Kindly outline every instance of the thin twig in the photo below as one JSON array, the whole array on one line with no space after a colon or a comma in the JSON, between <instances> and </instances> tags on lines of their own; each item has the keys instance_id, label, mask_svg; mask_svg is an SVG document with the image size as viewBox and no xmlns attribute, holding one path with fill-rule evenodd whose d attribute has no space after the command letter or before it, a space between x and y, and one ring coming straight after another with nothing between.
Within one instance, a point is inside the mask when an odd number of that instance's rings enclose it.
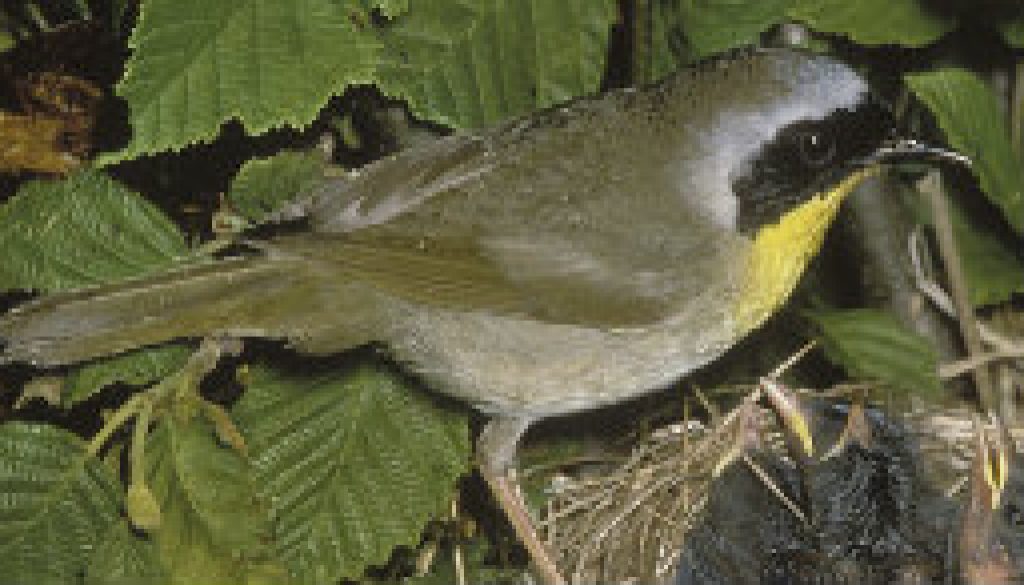
<instances>
[{"instance_id":1,"label":"thin twig","mask_svg":"<svg viewBox=\"0 0 1024 585\"><path fill-rule=\"evenodd\" d=\"M945 492L945 497L952 498L958 494L963 488L967 483L969 478L966 474L957 479Z\"/></svg>"},{"instance_id":2,"label":"thin twig","mask_svg":"<svg viewBox=\"0 0 1024 585\"><path fill-rule=\"evenodd\" d=\"M1011 136L1013 149L1019 161L1024 151L1022 144L1022 115L1024 112L1024 61L1019 61L1014 65L1013 78L1013 82L1008 102Z\"/></svg>"},{"instance_id":3,"label":"thin twig","mask_svg":"<svg viewBox=\"0 0 1024 585\"><path fill-rule=\"evenodd\" d=\"M436 540L429 540L422 546L418 555L415 561L415 565L414 576L419 577L424 577L429 573L439 548L438 544Z\"/></svg>"},{"instance_id":4,"label":"thin twig","mask_svg":"<svg viewBox=\"0 0 1024 585\"><path fill-rule=\"evenodd\" d=\"M457 538L453 548L453 562L455 571L456 585L466 585L467 581L466 572L462 546ZM459 517L458 500L458 495L452 498L451 505L451 516L457 526Z\"/></svg>"},{"instance_id":5,"label":"thin twig","mask_svg":"<svg viewBox=\"0 0 1024 585\"><path fill-rule=\"evenodd\" d=\"M994 362L1002 360L1016 359L1020 359L1024 358L1024 346L1011 348L1007 350L986 352L975 355L969 358L939 365L939 377L944 380L954 378L976 370Z\"/></svg>"},{"instance_id":6,"label":"thin twig","mask_svg":"<svg viewBox=\"0 0 1024 585\"><path fill-rule=\"evenodd\" d=\"M930 274L925 261L921 257L923 242L923 235L919 229L911 232L908 241L908 246L913 268L916 285L921 293L941 312L952 319L956 319L956 311L951 298L938 284ZM977 321L979 333L983 341L988 345L999 350L1011 350L1021 344L1004 336L985 324Z\"/></svg>"},{"instance_id":7,"label":"thin twig","mask_svg":"<svg viewBox=\"0 0 1024 585\"><path fill-rule=\"evenodd\" d=\"M764 470L746 454L744 453L741 457L746 464L770 491L774 495L803 523L808 523L807 517L799 507L784 493Z\"/></svg>"},{"instance_id":8,"label":"thin twig","mask_svg":"<svg viewBox=\"0 0 1024 585\"><path fill-rule=\"evenodd\" d=\"M712 422L716 422L720 418L720 413L718 409L708 398L699 387L694 386L694 393L700 403L707 413Z\"/></svg>"},{"instance_id":9,"label":"thin twig","mask_svg":"<svg viewBox=\"0 0 1024 585\"><path fill-rule=\"evenodd\" d=\"M138 414L135 420L135 425L132 442L130 449L131 475L131 484L138 486L145 485L145 443L152 418L154 403L146 394L138 410Z\"/></svg>"},{"instance_id":10,"label":"thin twig","mask_svg":"<svg viewBox=\"0 0 1024 585\"><path fill-rule=\"evenodd\" d=\"M1000 396L1002 401L1001 406L1001 411L1004 417L1004 421L1007 426L1015 426L1017 420L1016 385L1012 368L1009 363L1000 363L996 371L996 375Z\"/></svg>"},{"instance_id":11,"label":"thin twig","mask_svg":"<svg viewBox=\"0 0 1024 585\"><path fill-rule=\"evenodd\" d=\"M724 411L698 388L692 394L712 416L706 425L690 425L690 404L686 401L682 421L654 431L636 447L622 465L599 476L566 481L557 491L540 526L573 583L616 582L647 582L661 579L675 567L689 530L697 523L710 499L716 465L730 452L734 461L744 455L744 432L749 432L749 422L744 416L764 416L756 402L764 394L760 387L747 385L739 405ZM774 453L783 453L778 433L768 431L767 440ZM806 517L791 500L788 506L798 518ZM793 362L809 350L806 346L787 365ZM776 486L775 496L786 498ZM771 487L775 483L768 479L765 484Z\"/></svg>"},{"instance_id":12,"label":"thin twig","mask_svg":"<svg viewBox=\"0 0 1024 585\"><path fill-rule=\"evenodd\" d=\"M40 8L35 2L29 2L25 7L26 10L30 18L41 32L48 32L52 30L52 26L48 21L45 15Z\"/></svg>"},{"instance_id":13,"label":"thin twig","mask_svg":"<svg viewBox=\"0 0 1024 585\"><path fill-rule=\"evenodd\" d=\"M783 375L788 370L800 360L809 352L817 346L817 341L811 340L798 350L798 351L788 358L777 367L767 376L768 378L777 379Z\"/></svg>"},{"instance_id":14,"label":"thin twig","mask_svg":"<svg viewBox=\"0 0 1024 585\"><path fill-rule=\"evenodd\" d=\"M970 302L968 289L956 245L946 195L942 186L941 175L934 171L920 183L919 187L929 200L939 249L948 278L961 332L967 349L968 357L972 357L984 351L973 308ZM998 406L994 397L991 375L987 368L981 367L972 370L982 409L986 411L993 411Z\"/></svg>"},{"instance_id":15,"label":"thin twig","mask_svg":"<svg viewBox=\"0 0 1024 585\"><path fill-rule=\"evenodd\" d=\"M136 415L148 398L146 392L141 392L134 395L119 407L101 429L93 438L87 446L87 453L92 456L96 456L112 435L130 419Z\"/></svg>"}]
</instances>

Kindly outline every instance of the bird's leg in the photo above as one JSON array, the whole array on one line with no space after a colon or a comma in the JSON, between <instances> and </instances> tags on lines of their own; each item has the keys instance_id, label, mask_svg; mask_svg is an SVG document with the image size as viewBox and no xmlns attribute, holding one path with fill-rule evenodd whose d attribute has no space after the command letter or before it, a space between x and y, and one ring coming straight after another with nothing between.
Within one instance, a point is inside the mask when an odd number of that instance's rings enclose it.
<instances>
[{"instance_id":1,"label":"bird's leg","mask_svg":"<svg viewBox=\"0 0 1024 585\"><path fill-rule=\"evenodd\" d=\"M515 530L519 539L526 548L544 585L564 585L565 581L559 572L556 564L537 532L516 484L507 473L513 463L517 444L534 419L523 417L503 417L499 416L488 422L477 442L478 465L494 496Z\"/></svg>"}]
</instances>

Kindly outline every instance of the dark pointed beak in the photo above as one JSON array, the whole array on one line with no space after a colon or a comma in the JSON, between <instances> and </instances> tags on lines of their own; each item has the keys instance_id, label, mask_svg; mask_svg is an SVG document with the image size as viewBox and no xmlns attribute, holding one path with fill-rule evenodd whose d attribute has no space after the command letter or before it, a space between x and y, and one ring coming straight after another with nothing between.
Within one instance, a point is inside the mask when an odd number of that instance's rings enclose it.
<instances>
[{"instance_id":1,"label":"dark pointed beak","mask_svg":"<svg viewBox=\"0 0 1024 585\"><path fill-rule=\"evenodd\" d=\"M911 139L901 139L885 143L872 153L857 161L858 165L864 167L873 166L879 164L896 164L906 162L922 162L953 163L969 168L973 165L972 160L967 156L955 151L930 145Z\"/></svg>"}]
</instances>

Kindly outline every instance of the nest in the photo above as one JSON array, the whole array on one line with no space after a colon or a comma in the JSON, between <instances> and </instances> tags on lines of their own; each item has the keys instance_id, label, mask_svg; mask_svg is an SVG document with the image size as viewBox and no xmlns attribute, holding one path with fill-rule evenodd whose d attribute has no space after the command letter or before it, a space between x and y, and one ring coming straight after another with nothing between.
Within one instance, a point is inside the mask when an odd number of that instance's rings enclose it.
<instances>
[{"instance_id":1,"label":"nest","mask_svg":"<svg viewBox=\"0 0 1024 585\"><path fill-rule=\"evenodd\" d=\"M694 419L658 429L632 451L631 455L620 467L603 476L564 481L551 500L540 526L552 550L557 551L560 565L573 583L654 583L663 581L674 574L685 535L698 522L716 478L734 461L745 457L739 446L745 444L756 429L759 437L768 438L767 447L781 457L785 456L783 442L771 416L755 404L756 395L752 393L736 408L707 426Z\"/></svg>"},{"instance_id":2,"label":"nest","mask_svg":"<svg viewBox=\"0 0 1024 585\"><path fill-rule=\"evenodd\" d=\"M549 502L540 527L561 568L571 583L671 583L690 536L707 515L709 502L728 468L745 467L762 482L762 487L792 518L794 526L801 523L800 510L772 480L779 467L794 467L774 415L756 404L759 391L753 390L725 415L712 414L708 424L690 420L658 429L638 445L622 466L598 476L564 479ZM899 435L901 444L914 444L912 457L897 458L898 473L938 495L929 499L944 507L942 514L949 517L948 507L956 504L951 498L961 487L971 459L972 421L969 409L945 409L920 405L898 414L886 414L890 430ZM819 409L839 403L850 388L839 388L814 398ZM778 463L772 473L766 473L750 454L757 450L758 459ZM1022 435L1011 431L1019 453ZM902 497L913 499L923 496L906 490ZM931 532L947 530L932 526ZM928 563L945 562L931 558ZM929 571L949 570L932 567ZM840 444L832 453L843 450Z\"/></svg>"}]
</instances>

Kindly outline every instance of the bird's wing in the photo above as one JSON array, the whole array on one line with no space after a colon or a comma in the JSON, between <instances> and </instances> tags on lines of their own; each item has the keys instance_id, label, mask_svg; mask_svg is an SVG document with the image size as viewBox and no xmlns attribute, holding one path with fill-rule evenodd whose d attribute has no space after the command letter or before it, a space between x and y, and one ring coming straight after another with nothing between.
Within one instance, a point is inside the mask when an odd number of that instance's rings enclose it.
<instances>
[{"instance_id":1,"label":"bird's wing","mask_svg":"<svg viewBox=\"0 0 1024 585\"><path fill-rule=\"evenodd\" d=\"M386 222L431 198L451 190L489 169L489 142L480 136L465 134L444 137L432 142L409 148L366 165L353 176L328 181L305 201L300 203L301 210L294 214L309 217L314 231L322 233L347 233Z\"/></svg>"},{"instance_id":2,"label":"bird's wing","mask_svg":"<svg viewBox=\"0 0 1024 585\"><path fill-rule=\"evenodd\" d=\"M487 135L454 135L367 166L354 180L326 186L307 209L314 233L283 238L273 243L283 252L325 260L324 269L337 270L397 298L451 308L526 315L547 322L606 327L642 325L660 321L691 299L711 288L728 285L744 257L746 241L731 230L720 227L687 205L671 166L670 149L680 147L676 143L633 151L629 141L659 140L650 130L618 123L614 110L589 116L556 111L528 126L508 127Z\"/></svg>"}]
</instances>

